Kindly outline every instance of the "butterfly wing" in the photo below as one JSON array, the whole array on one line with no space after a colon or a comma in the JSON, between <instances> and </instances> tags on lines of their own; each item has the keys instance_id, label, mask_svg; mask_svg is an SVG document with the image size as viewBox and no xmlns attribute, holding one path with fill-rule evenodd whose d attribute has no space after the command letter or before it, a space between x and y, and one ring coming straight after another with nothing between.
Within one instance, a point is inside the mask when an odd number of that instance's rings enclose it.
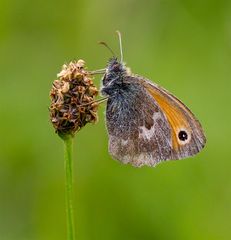
<instances>
[{"instance_id":1,"label":"butterfly wing","mask_svg":"<svg viewBox=\"0 0 231 240\"><path fill-rule=\"evenodd\" d=\"M156 84L152 83L147 80L143 81L144 86L149 94L156 100L159 106L166 117L170 126L171 130L172 153L171 159L180 159L195 155L205 146L206 140L203 130L200 123L191 111L178 99L173 95L163 88Z\"/></svg>"},{"instance_id":2,"label":"butterfly wing","mask_svg":"<svg viewBox=\"0 0 231 240\"><path fill-rule=\"evenodd\" d=\"M173 159L179 159L194 155L205 145L205 139L203 132L199 123L190 111L179 100L162 88L150 82L142 77L136 76L127 76L125 80L126 87L108 99L106 115L107 121L107 127L109 134L109 150L113 157L124 163L129 163L135 166L144 166L142 165L154 166L161 161ZM188 138L181 143L178 136L180 132L183 133L183 137Z\"/></svg>"}]
</instances>

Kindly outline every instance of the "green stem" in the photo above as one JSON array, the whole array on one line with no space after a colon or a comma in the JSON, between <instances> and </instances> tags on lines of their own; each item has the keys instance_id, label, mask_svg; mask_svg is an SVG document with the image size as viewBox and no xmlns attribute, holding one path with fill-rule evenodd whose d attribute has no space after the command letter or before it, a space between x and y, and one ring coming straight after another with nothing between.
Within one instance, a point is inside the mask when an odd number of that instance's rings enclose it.
<instances>
[{"instance_id":1,"label":"green stem","mask_svg":"<svg viewBox=\"0 0 231 240\"><path fill-rule=\"evenodd\" d=\"M73 167L72 158L73 137L69 135L64 138L64 151L65 163L66 183L65 196L66 194L66 204L67 224L67 240L74 240L75 238L74 222L73 205L73 172L72 165Z\"/></svg>"}]
</instances>

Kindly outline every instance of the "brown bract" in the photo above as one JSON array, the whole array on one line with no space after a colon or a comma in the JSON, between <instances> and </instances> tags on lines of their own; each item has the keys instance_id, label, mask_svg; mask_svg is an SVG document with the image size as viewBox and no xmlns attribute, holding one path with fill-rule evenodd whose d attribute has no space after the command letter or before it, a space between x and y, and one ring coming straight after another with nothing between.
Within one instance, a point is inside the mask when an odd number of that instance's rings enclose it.
<instances>
[{"instance_id":1,"label":"brown bract","mask_svg":"<svg viewBox=\"0 0 231 240\"><path fill-rule=\"evenodd\" d=\"M57 75L58 79L53 82L52 88L50 92L51 104L50 109L50 118L53 125L57 133L62 137L66 135L72 135L79 130L88 123L93 123L97 121L97 110L98 104L94 100L98 93L98 90L94 84L90 75L84 68L85 63L82 59L77 61L73 61L68 64L64 64L60 73Z\"/></svg>"}]
</instances>

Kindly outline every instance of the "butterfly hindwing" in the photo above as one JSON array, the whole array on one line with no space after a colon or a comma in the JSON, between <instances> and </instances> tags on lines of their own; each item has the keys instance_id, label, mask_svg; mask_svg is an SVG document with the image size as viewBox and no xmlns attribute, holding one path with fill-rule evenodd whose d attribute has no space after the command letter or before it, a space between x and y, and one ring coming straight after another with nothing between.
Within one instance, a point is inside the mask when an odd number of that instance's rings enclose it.
<instances>
[{"instance_id":1,"label":"butterfly hindwing","mask_svg":"<svg viewBox=\"0 0 231 240\"><path fill-rule=\"evenodd\" d=\"M146 90L142 84L131 76L127 76L125 80L126 88L115 94L109 97L107 104L106 119L107 117L107 127L109 135L109 150L113 157L124 163L129 163L135 166L139 166L146 165L153 166L163 160L171 159L172 144L171 139L171 131L170 126L166 117L161 110L156 101Z\"/></svg>"}]
</instances>

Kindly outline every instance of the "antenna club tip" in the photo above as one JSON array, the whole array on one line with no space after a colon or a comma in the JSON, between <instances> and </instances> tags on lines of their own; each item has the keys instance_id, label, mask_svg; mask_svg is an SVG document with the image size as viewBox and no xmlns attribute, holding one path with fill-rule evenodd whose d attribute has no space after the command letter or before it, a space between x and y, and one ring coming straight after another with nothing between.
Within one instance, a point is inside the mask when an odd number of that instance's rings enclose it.
<instances>
[{"instance_id":1,"label":"antenna club tip","mask_svg":"<svg viewBox=\"0 0 231 240\"><path fill-rule=\"evenodd\" d=\"M118 30L116 30L116 33L121 36L121 32Z\"/></svg>"}]
</instances>

